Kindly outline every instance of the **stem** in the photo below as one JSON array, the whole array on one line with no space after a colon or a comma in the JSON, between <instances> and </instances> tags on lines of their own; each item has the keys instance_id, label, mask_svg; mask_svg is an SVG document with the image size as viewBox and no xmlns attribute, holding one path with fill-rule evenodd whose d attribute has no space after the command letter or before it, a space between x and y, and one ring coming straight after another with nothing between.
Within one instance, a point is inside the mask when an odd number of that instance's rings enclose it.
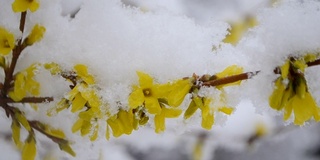
<instances>
[{"instance_id":1,"label":"stem","mask_svg":"<svg viewBox=\"0 0 320 160\"><path fill-rule=\"evenodd\" d=\"M41 103L50 102L54 100L53 97L26 97L24 98L20 101L14 101L13 99L9 98L0 98L0 103Z\"/></svg>"},{"instance_id":2,"label":"stem","mask_svg":"<svg viewBox=\"0 0 320 160\"><path fill-rule=\"evenodd\" d=\"M22 33L24 32L25 23L26 17L27 12L26 11L21 13L20 23L20 27L19 28Z\"/></svg>"},{"instance_id":3,"label":"stem","mask_svg":"<svg viewBox=\"0 0 320 160\"><path fill-rule=\"evenodd\" d=\"M18 42L18 43L13 50L12 53L13 54L11 62L10 67L4 70L5 72L5 80L3 88L1 92L3 98L7 96L7 93L10 87L10 84L13 79L13 74L19 57L24 48L25 48L22 43L22 37L21 37ZM21 13L20 24L20 30L22 33L23 35L25 24L26 16L27 12L23 12Z\"/></svg>"},{"instance_id":4,"label":"stem","mask_svg":"<svg viewBox=\"0 0 320 160\"><path fill-rule=\"evenodd\" d=\"M62 144L67 144L68 142L67 140L53 136L49 134L48 134L45 132L44 131L40 126L41 126L41 123L38 121L28 121L31 127L36 130L43 134L49 138L53 141L59 144L64 143Z\"/></svg>"},{"instance_id":5,"label":"stem","mask_svg":"<svg viewBox=\"0 0 320 160\"><path fill-rule=\"evenodd\" d=\"M205 82L203 82L202 86L217 86L226 84L236 82L242 80L250 79L253 76L257 75L260 71L256 71L254 72L248 72L236 75L226 77L222 78L209 81Z\"/></svg>"}]
</instances>

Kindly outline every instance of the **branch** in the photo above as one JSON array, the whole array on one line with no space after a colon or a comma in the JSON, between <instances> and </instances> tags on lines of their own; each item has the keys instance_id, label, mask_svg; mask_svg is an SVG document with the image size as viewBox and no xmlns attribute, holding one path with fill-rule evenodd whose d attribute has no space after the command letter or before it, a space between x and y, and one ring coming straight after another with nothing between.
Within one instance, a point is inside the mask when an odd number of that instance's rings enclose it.
<instances>
[{"instance_id":1,"label":"branch","mask_svg":"<svg viewBox=\"0 0 320 160\"><path fill-rule=\"evenodd\" d=\"M253 72L248 72L236 75L226 77L218 79L207 81L202 83L204 84L201 85L206 86L217 86L231 83L236 82L242 80L250 79L253 76L257 75L260 71L257 71Z\"/></svg>"},{"instance_id":2,"label":"branch","mask_svg":"<svg viewBox=\"0 0 320 160\"><path fill-rule=\"evenodd\" d=\"M5 68L5 81L1 93L4 98L6 96L8 91L10 87L10 84L13 79L13 75L16 65L16 64L21 53L25 47L22 43L22 38L20 38L17 45L15 47L12 52L12 58L11 63L9 67L10 68ZM27 12L26 11L21 13L20 23L20 27L19 27L21 32L23 33L24 31L24 29L26 17Z\"/></svg>"},{"instance_id":3,"label":"branch","mask_svg":"<svg viewBox=\"0 0 320 160\"><path fill-rule=\"evenodd\" d=\"M59 144L67 144L68 142L67 140L53 136L45 132L44 131L41 127L42 123L41 123L38 121L28 121L31 127L36 130L43 134L49 138L53 141Z\"/></svg>"},{"instance_id":4,"label":"branch","mask_svg":"<svg viewBox=\"0 0 320 160\"><path fill-rule=\"evenodd\" d=\"M24 98L20 101L14 101L13 99L9 98L0 98L0 103L41 103L50 102L54 100L53 97L27 97L25 98Z\"/></svg>"}]
</instances>

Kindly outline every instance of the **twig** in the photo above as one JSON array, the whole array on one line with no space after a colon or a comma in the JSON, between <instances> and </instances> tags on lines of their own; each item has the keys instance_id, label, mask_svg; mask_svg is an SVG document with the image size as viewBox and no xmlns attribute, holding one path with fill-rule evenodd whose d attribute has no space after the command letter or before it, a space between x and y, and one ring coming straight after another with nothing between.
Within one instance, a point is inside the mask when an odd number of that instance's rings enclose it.
<instances>
[{"instance_id":1,"label":"twig","mask_svg":"<svg viewBox=\"0 0 320 160\"><path fill-rule=\"evenodd\" d=\"M260 71L256 71L254 72L248 72L236 75L225 77L218 79L212 80L205 82L203 82L202 86L217 86L231 83L236 82L242 80L250 79L253 76L257 75Z\"/></svg>"},{"instance_id":2,"label":"twig","mask_svg":"<svg viewBox=\"0 0 320 160\"><path fill-rule=\"evenodd\" d=\"M24 98L20 101L14 101L13 99L9 98L0 98L0 104L3 103L41 103L50 102L54 100L53 97L26 97Z\"/></svg>"},{"instance_id":3,"label":"twig","mask_svg":"<svg viewBox=\"0 0 320 160\"><path fill-rule=\"evenodd\" d=\"M22 43L22 36L21 38L18 42L18 43L13 50L12 53L13 56L12 57L11 63L9 67L10 68L5 68L5 80L3 88L1 91L2 95L2 97L6 97L8 91L10 87L10 84L13 79L13 74L19 57L21 53L25 47ZM24 29L26 17L27 12L22 12L21 14L20 23L20 27L19 27L21 32L23 33L24 31Z\"/></svg>"},{"instance_id":4,"label":"twig","mask_svg":"<svg viewBox=\"0 0 320 160\"><path fill-rule=\"evenodd\" d=\"M36 130L43 134L49 138L53 141L59 144L67 144L68 142L67 140L57 137L51 135L45 132L44 131L41 127L42 123L41 123L38 121L28 121L31 127Z\"/></svg>"}]
</instances>

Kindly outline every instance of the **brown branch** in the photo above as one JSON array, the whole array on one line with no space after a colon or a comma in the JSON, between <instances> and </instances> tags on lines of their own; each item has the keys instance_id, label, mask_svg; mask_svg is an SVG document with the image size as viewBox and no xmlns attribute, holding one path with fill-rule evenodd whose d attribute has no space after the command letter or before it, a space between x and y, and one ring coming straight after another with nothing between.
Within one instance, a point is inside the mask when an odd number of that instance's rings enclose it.
<instances>
[{"instance_id":1,"label":"brown branch","mask_svg":"<svg viewBox=\"0 0 320 160\"><path fill-rule=\"evenodd\" d=\"M26 17L27 12L26 11L21 13L20 24L19 28L22 33L24 32L25 23Z\"/></svg>"},{"instance_id":2,"label":"brown branch","mask_svg":"<svg viewBox=\"0 0 320 160\"><path fill-rule=\"evenodd\" d=\"M19 57L21 53L25 47L22 43L22 39L21 37L17 44L15 47L12 52L12 58L11 63L9 67L10 68L5 68L5 81L3 87L3 88L1 91L2 97L6 97L8 91L10 87L10 83L12 82L13 78L13 74ZM20 23L20 27L19 27L21 32L23 33L24 31L24 29L26 17L27 12L22 12L21 14Z\"/></svg>"},{"instance_id":3,"label":"brown branch","mask_svg":"<svg viewBox=\"0 0 320 160\"><path fill-rule=\"evenodd\" d=\"M318 59L312 62L308 62L307 64L309 68L310 67L317 65L320 65L320 59Z\"/></svg>"},{"instance_id":4,"label":"brown branch","mask_svg":"<svg viewBox=\"0 0 320 160\"><path fill-rule=\"evenodd\" d=\"M24 98L20 101L14 101L13 99L9 98L0 98L0 103L41 103L50 102L54 100L53 97L27 97L25 98Z\"/></svg>"},{"instance_id":5,"label":"brown branch","mask_svg":"<svg viewBox=\"0 0 320 160\"><path fill-rule=\"evenodd\" d=\"M56 143L61 144L67 144L68 142L67 140L57 137L51 135L47 133L42 129L41 125L44 125L38 121L28 121L31 127L36 130L43 134L49 138Z\"/></svg>"},{"instance_id":6,"label":"brown branch","mask_svg":"<svg viewBox=\"0 0 320 160\"><path fill-rule=\"evenodd\" d=\"M243 80L249 79L253 76L257 75L260 71L257 71L253 72L248 72L236 75L225 77L213 80L207 81L208 82L203 82L202 86L217 86L231 83Z\"/></svg>"}]
</instances>

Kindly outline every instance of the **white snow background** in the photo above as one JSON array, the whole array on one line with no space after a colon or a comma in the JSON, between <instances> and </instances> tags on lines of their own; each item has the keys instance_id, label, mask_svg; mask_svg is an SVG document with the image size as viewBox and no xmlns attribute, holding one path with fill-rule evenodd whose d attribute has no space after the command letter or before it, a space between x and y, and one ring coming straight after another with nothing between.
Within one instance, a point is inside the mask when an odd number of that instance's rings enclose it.
<instances>
[{"instance_id":1,"label":"white snow background","mask_svg":"<svg viewBox=\"0 0 320 160\"><path fill-rule=\"evenodd\" d=\"M46 33L42 41L25 50L19 61L17 69L22 69L36 62L45 63L54 61L66 68L71 68L76 64L81 63L87 65L90 73L96 77L97 83L102 89L101 94L110 105L113 111L119 109L115 102L119 101L126 106L131 85L139 82L135 71L143 71L153 76L157 82L162 83L195 74L213 74L221 71L228 66L235 64L244 67L245 71L261 71L258 75L244 82L239 86L226 89L228 96L227 103L236 109L235 113L229 116L218 113L213 129L207 132L209 139L205 146L204 159L214 159L213 150L219 146L239 150L247 147L245 139L255 132L255 128L258 123L264 124L271 136L279 126L288 125L278 120L280 114L270 109L268 103L268 98L273 88L272 83L276 76L273 72L274 68L282 64L287 56L318 51L320 46L320 0L281 0L272 6L268 0L216 0L212 1L200 0L196 1L188 0L152 0L148 1L138 0L126 0L122 2L118 0L97 0L93 1L71 0L40 0L41 7L37 12L27 15L26 33L30 32L34 24L38 23L46 27ZM193 116L190 120L184 121L182 117L167 121L167 130L161 134L154 134L152 123L128 135L106 141L103 129L97 141L93 143L77 134L72 134L70 128L77 117L70 112L65 111L50 119L45 115L47 109L53 106L55 102L41 106L37 114L31 110L25 110L29 119L37 119L64 130L68 138L74 142L73 147L78 156L73 158L59 150L55 144L51 144L45 137L37 135L40 139L38 159L48 158L63 159L96 159L127 160L135 159L126 151L131 147L144 153L154 146L168 150L174 149L182 142L189 144L183 147L185 154L190 155L198 132L204 132L201 128L201 118L199 113ZM221 43L229 26L226 22L235 20L248 14L256 16L259 24L255 27L250 29L236 46ZM52 76L42 69L37 77L41 84L41 95L46 96L52 96L57 99L61 98L68 89L68 83L60 78ZM12 13L11 8L12 0L0 0L0 24L19 36L18 26L20 15ZM319 67L307 68L306 76L310 91L320 105L320 80ZM1 153L0 159L19 159L19 153L15 150L10 141L4 141L0 143ZM10 122L1 111L1 134L10 133ZM210 95L219 92L213 88L204 93ZM299 144L306 147L314 145L308 142ZM284 137L279 136L277 140L282 141ZM219 48L213 51L213 45Z\"/></svg>"}]
</instances>

